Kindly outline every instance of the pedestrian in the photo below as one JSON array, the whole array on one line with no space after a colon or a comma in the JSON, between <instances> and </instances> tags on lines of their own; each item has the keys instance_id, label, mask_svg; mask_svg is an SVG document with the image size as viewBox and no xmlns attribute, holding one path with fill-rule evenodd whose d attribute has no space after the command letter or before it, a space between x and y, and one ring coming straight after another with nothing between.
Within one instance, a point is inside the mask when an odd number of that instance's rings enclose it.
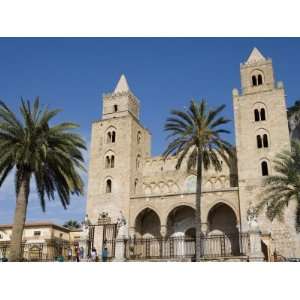
<instances>
[{"instance_id":1,"label":"pedestrian","mask_svg":"<svg viewBox=\"0 0 300 300\"><path fill-rule=\"evenodd\" d=\"M80 254L80 259L83 259L84 257L84 248L81 246L79 250Z\"/></svg>"},{"instance_id":2,"label":"pedestrian","mask_svg":"<svg viewBox=\"0 0 300 300\"><path fill-rule=\"evenodd\" d=\"M108 256L108 250L106 246L105 246L102 251L102 262L107 262Z\"/></svg>"},{"instance_id":3,"label":"pedestrian","mask_svg":"<svg viewBox=\"0 0 300 300\"><path fill-rule=\"evenodd\" d=\"M72 249L69 247L67 251L68 261L71 261L72 259Z\"/></svg>"},{"instance_id":4,"label":"pedestrian","mask_svg":"<svg viewBox=\"0 0 300 300\"><path fill-rule=\"evenodd\" d=\"M92 248L91 257L92 261L95 262L97 257L97 252L95 248Z\"/></svg>"},{"instance_id":5,"label":"pedestrian","mask_svg":"<svg viewBox=\"0 0 300 300\"><path fill-rule=\"evenodd\" d=\"M76 262L80 262L80 250L78 246L75 246L75 252L76 258Z\"/></svg>"}]
</instances>

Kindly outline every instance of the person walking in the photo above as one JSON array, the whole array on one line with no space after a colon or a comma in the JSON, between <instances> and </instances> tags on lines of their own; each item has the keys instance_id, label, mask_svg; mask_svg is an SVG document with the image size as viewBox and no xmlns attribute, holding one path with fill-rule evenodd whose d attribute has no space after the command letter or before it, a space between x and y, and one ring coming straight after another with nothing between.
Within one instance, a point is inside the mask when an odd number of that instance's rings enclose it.
<instances>
[{"instance_id":1,"label":"person walking","mask_svg":"<svg viewBox=\"0 0 300 300\"><path fill-rule=\"evenodd\" d=\"M84 259L84 248L81 246L79 249L80 255L80 259Z\"/></svg>"},{"instance_id":2,"label":"person walking","mask_svg":"<svg viewBox=\"0 0 300 300\"><path fill-rule=\"evenodd\" d=\"M108 258L108 250L106 246L105 246L102 251L102 262L107 262Z\"/></svg>"},{"instance_id":3,"label":"person walking","mask_svg":"<svg viewBox=\"0 0 300 300\"><path fill-rule=\"evenodd\" d=\"M95 248L92 248L91 254L91 258L93 262L95 262L97 257L97 252Z\"/></svg>"},{"instance_id":4,"label":"person walking","mask_svg":"<svg viewBox=\"0 0 300 300\"><path fill-rule=\"evenodd\" d=\"M79 246L75 246L75 252L76 258L76 262L80 262L80 251Z\"/></svg>"},{"instance_id":5,"label":"person walking","mask_svg":"<svg viewBox=\"0 0 300 300\"><path fill-rule=\"evenodd\" d=\"M67 251L68 261L71 261L72 259L72 249L69 247Z\"/></svg>"}]
</instances>

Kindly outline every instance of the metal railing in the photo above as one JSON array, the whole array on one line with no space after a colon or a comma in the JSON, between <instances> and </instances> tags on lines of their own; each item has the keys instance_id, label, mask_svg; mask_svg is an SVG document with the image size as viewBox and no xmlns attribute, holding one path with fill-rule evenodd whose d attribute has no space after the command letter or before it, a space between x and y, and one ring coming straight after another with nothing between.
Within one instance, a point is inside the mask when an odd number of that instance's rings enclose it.
<instances>
[{"instance_id":1,"label":"metal railing","mask_svg":"<svg viewBox=\"0 0 300 300\"><path fill-rule=\"evenodd\" d=\"M125 258L135 260L160 259L195 259L195 248L196 244L194 238L180 237L170 237L168 238L136 238L127 240L125 244ZM249 248L249 238L248 234L231 234L227 235L218 235L206 236L201 239L202 258L204 259L225 257L242 256L247 255Z\"/></svg>"}]
</instances>

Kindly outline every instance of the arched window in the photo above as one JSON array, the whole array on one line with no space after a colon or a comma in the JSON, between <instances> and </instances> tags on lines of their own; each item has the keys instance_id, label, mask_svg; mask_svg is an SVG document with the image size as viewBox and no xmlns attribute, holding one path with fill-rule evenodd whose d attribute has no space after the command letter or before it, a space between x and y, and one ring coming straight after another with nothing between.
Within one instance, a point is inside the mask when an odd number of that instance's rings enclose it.
<instances>
[{"instance_id":1,"label":"arched window","mask_svg":"<svg viewBox=\"0 0 300 300\"><path fill-rule=\"evenodd\" d=\"M140 144L141 138L141 133L142 132L138 131L137 136L137 144Z\"/></svg>"},{"instance_id":2,"label":"arched window","mask_svg":"<svg viewBox=\"0 0 300 300\"><path fill-rule=\"evenodd\" d=\"M258 135L256 136L257 140L257 148L262 148L262 139L260 135Z\"/></svg>"},{"instance_id":3,"label":"arched window","mask_svg":"<svg viewBox=\"0 0 300 300\"><path fill-rule=\"evenodd\" d=\"M267 134L264 134L263 137L263 144L264 148L268 148L268 138Z\"/></svg>"},{"instance_id":4,"label":"arched window","mask_svg":"<svg viewBox=\"0 0 300 300\"><path fill-rule=\"evenodd\" d=\"M137 189L138 181L137 177L134 182L134 192L136 195Z\"/></svg>"},{"instance_id":5,"label":"arched window","mask_svg":"<svg viewBox=\"0 0 300 300\"><path fill-rule=\"evenodd\" d=\"M259 113L258 109L255 109L254 112L255 122L259 121L260 120Z\"/></svg>"},{"instance_id":6,"label":"arched window","mask_svg":"<svg viewBox=\"0 0 300 300\"><path fill-rule=\"evenodd\" d=\"M111 193L112 191L112 183L111 179L107 179L106 184L106 193Z\"/></svg>"},{"instance_id":7,"label":"arched window","mask_svg":"<svg viewBox=\"0 0 300 300\"><path fill-rule=\"evenodd\" d=\"M115 143L116 137L116 135L115 131L112 131L111 138L111 142L114 143Z\"/></svg>"},{"instance_id":8,"label":"arched window","mask_svg":"<svg viewBox=\"0 0 300 300\"><path fill-rule=\"evenodd\" d=\"M268 176L269 174L268 169L268 165L266 161L263 161L261 164L261 168L262 176Z\"/></svg>"},{"instance_id":9,"label":"arched window","mask_svg":"<svg viewBox=\"0 0 300 300\"><path fill-rule=\"evenodd\" d=\"M110 168L110 157L108 156L106 156L105 161L105 168Z\"/></svg>"},{"instance_id":10,"label":"arched window","mask_svg":"<svg viewBox=\"0 0 300 300\"><path fill-rule=\"evenodd\" d=\"M107 155L105 158L105 168L114 168L115 164L115 159L114 155Z\"/></svg>"},{"instance_id":11,"label":"arched window","mask_svg":"<svg viewBox=\"0 0 300 300\"><path fill-rule=\"evenodd\" d=\"M261 121L265 121L266 119L265 109L263 108L261 108L260 113L260 119Z\"/></svg>"},{"instance_id":12,"label":"arched window","mask_svg":"<svg viewBox=\"0 0 300 300\"><path fill-rule=\"evenodd\" d=\"M140 164L141 158L140 154L138 154L136 160L136 169L139 169L140 168Z\"/></svg>"},{"instance_id":13,"label":"arched window","mask_svg":"<svg viewBox=\"0 0 300 300\"><path fill-rule=\"evenodd\" d=\"M255 75L253 75L252 78L252 86L257 86L257 79Z\"/></svg>"},{"instance_id":14,"label":"arched window","mask_svg":"<svg viewBox=\"0 0 300 300\"><path fill-rule=\"evenodd\" d=\"M115 160L115 158L113 154L110 159L110 167L113 168L114 168Z\"/></svg>"},{"instance_id":15,"label":"arched window","mask_svg":"<svg viewBox=\"0 0 300 300\"><path fill-rule=\"evenodd\" d=\"M114 105L114 112L117 112L118 110L118 105Z\"/></svg>"},{"instance_id":16,"label":"arched window","mask_svg":"<svg viewBox=\"0 0 300 300\"><path fill-rule=\"evenodd\" d=\"M263 83L262 75L260 73L257 78L257 85L262 85Z\"/></svg>"}]
</instances>

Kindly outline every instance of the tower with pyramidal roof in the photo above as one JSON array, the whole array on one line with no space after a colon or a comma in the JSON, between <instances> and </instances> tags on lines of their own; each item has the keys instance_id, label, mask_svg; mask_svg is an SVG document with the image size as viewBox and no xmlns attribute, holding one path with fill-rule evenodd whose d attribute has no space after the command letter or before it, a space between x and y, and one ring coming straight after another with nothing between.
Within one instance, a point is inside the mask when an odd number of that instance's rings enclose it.
<instances>
[{"instance_id":1,"label":"tower with pyramidal roof","mask_svg":"<svg viewBox=\"0 0 300 300\"><path fill-rule=\"evenodd\" d=\"M139 100L131 91L128 85L125 75L122 74L113 92L108 94L103 94L103 107L101 120L92 123L91 146L89 168L88 194L87 211L89 217L93 224L96 224L98 216L103 212L107 212L114 222L121 212L128 221L130 195L141 188L141 179L142 159L150 155L150 133L140 124L139 117Z\"/></svg>"},{"instance_id":2,"label":"tower with pyramidal roof","mask_svg":"<svg viewBox=\"0 0 300 300\"><path fill-rule=\"evenodd\" d=\"M247 217L247 210L251 204L256 206L263 196L263 189L264 179L270 175L275 175L275 171L273 167L273 161L277 153L283 150L289 150L290 146L285 95L285 91L282 82L276 82L275 79L272 60L265 58L257 48L254 48L246 62L240 65L241 83L241 93L236 89L233 90L233 100L235 123L235 129L238 169L238 181L241 211L242 229L248 230ZM259 217L259 222L260 228L266 236L271 233L276 249L288 249L288 255L295 255L295 215L295 211L293 207L286 208L285 222L281 223L277 221L270 222L263 213Z\"/></svg>"}]
</instances>

